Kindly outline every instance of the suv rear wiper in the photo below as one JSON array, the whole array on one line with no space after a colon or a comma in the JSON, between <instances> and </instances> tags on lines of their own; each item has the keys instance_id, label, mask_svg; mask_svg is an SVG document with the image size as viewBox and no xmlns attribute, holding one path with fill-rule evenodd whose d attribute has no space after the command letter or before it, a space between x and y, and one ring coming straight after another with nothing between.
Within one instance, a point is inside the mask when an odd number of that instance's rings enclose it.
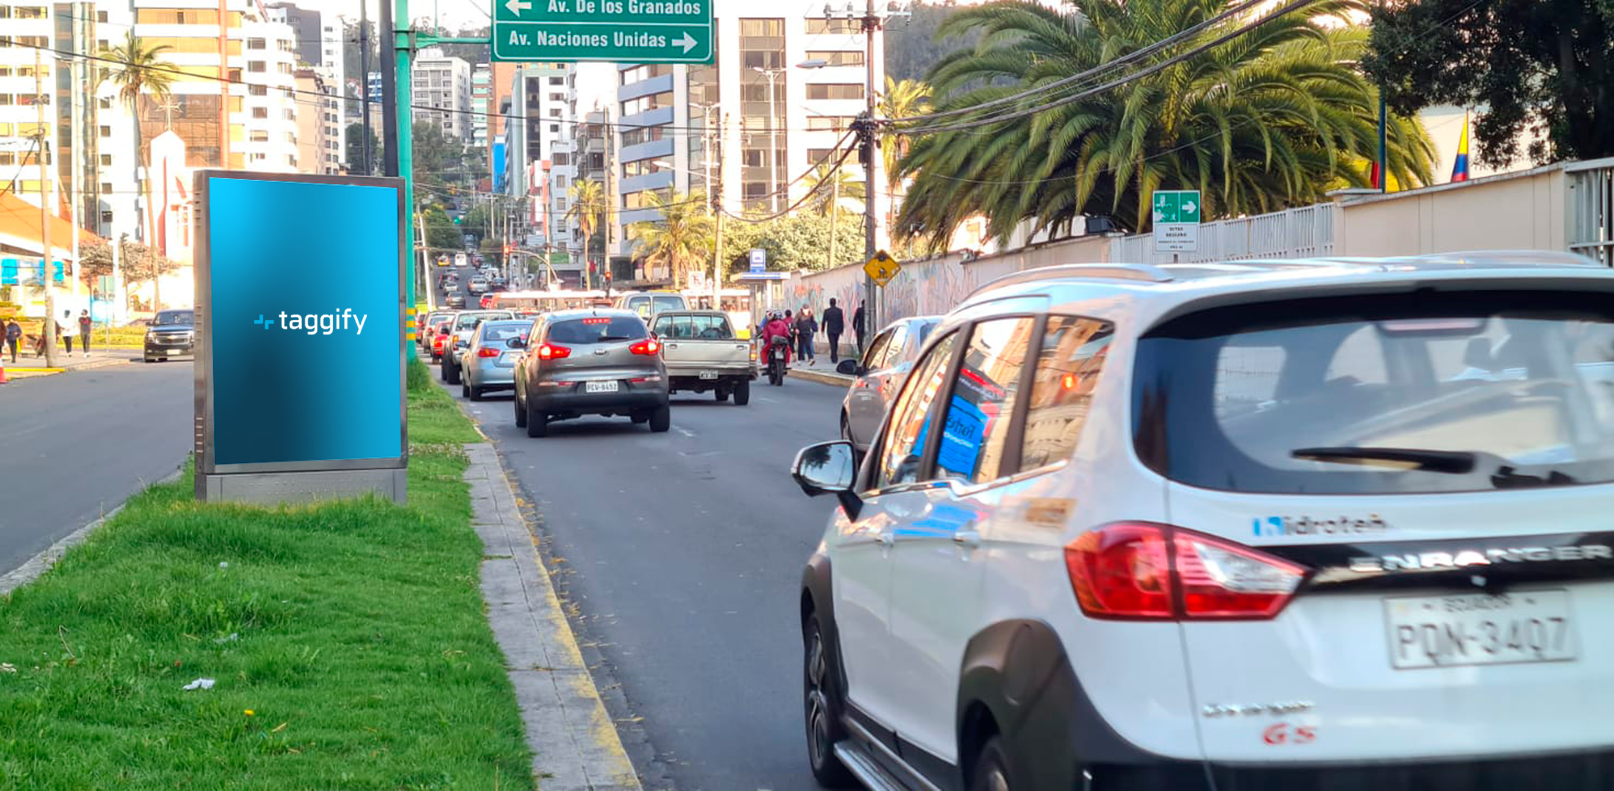
<instances>
[{"instance_id":1,"label":"suv rear wiper","mask_svg":"<svg viewBox=\"0 0 1614 791\"><path fill-rule=\"evenodd\" d=\"M1475 473L1479 460L1485 460L1496 471L1489 475L1489 481L1496 489L1525 488L1570 485L1578 482L1575 478L1557 470L1547 470L1543 476L1519 472L1516 466L1508 464L1505 459L1490 453L1471 451L1442 451L1429 449L1374 447L1339 447L1298 448L1290 454L1294 457L1309 460L1340 463L1381 463L1385 466L1409 468L1429 472L1463 475Z\"/></svg>"},{"instance_id":2,"label":"suv rear wiper","mask_svg":"<svg viewBox=\"0 0 1614 791\"><path fill-rule=\"evenodd\" d=\"M1362 463L1385 462L1384 466L1405 467L1431 472L1455 474L1467 474L1473 472L1479 454L1465 451L1445 451L1412 448L1331 446L1296 449L1290 455L1296 458L1326 462L1349 463Z\"/></svg>"}]
</instances>

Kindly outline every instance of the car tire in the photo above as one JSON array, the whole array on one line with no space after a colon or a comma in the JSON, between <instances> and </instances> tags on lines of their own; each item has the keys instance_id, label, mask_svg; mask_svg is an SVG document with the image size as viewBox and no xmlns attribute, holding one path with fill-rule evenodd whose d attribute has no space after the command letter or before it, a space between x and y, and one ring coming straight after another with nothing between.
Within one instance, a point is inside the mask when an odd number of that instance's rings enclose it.
<instances>
[{"instance_id":1,"label":"car tire","mask_svg":"<svg viewBox=\"0 0 1614 791\"><path fill-rule=\"evenodd\" d=\"M670 428L670 407L666 405L659 406L650 414L648 422L651 431L657 433L667 432Z\"/></svg>"},{"instance_id":2,"label":"car tire","mask_svg":"<svg viewBox=\"0 0 1614 791\"><path fill-rule=\"evenodd\" d=\"M714 394L715 400L720 403L727 402L730 395L728 391L721 389L715 389Z\"/></svg>"},{"instance_id":3,"label":"car tire","mask_svg":"<svg viewBox=\"0 0 1614 791\"><path fill-rule=\"evenodd\" d=\"M449 384L460 384L462 380L462 373L459 366L455 365L451 367L445 366L449 370L448 377Z\"/></svg>"},{"instance_id":4,"label":"car tire","mask_svg":"<svg viewBox=\"0 0 1614 791\"><path fill-rule=\"evenodd\" d=\"M536 438L547 436L548 432L548 421L547 414L541 411L534 410L529 403L527 408L526 427L527 437Z\"/></svg>"},{"instance_id":5,"label":"car tire","mask_svg":"<svg viewBox=\"0 0 1614 791\"><path fill-rule=\"evenodd\" d=\"M734 387L732 395L734 404L740 406L744 406L749 403L750 391L750 382L747 380L742 380Z\"/></svg>"},{"instance_id":6,"label":"car tire","mask_svg":"<svg viewBox=\"0 0 1614 791\"><path fill-rule=\"evenodd\" d=\"M629 416L633 424L642 424L647 422L650 418L649 413L643 412L635 412Z\"/></svg>"},{"instance_id":7,"label":"car tire","mask_svg":"<svg viewBox=\"0 0 1614 791\"><path fill-rule=\"evenodd\" d=\"M467 395L469 400L476 402L483 400L483 393L482 388L475 386L467 386Z\"/></svg>"},{"instance_id":8,"label":"car tire","mask_svg":"<svg viewBox=\"0 0 1614 791\"><path fill-rule=\"evenodd\" d=\"M1010 780L1007 764L1007 757L999 737L993 736L983 744L974 762L967 791L1009 791L1014 787Z\"/></svg>"},{"instance_id":9,"label":"car tire","mask_svg":"<svg viewBox=\"0 0 1614 791\"><path fill-rule=\"evenodd\" d=\"M446 383L449 383L449 366L445 360L440 366L440 379Z\"/></svg>"},{"instance_id":10,"label":"car tire","mask_svg":"<svg viewBox=\"0 0 1614 791\"><path fill-rule=\"evenodd\" d=\"M469 399L470 397L470 388L468 383L462 376L461 387L461 397Z\"/></svg>"},{"instance_id":11,"label":"car tire","mask_svg":"<svg viewBox=\"0 0 1614 791\"><path fill-rule=\"evenodd\" d=\"M515 425L519 428L524 428L527 424L527 419L528 415L524 401L518 392L513 399Z\"/></svg>"},{"instance_id":12,"label":"car tire","mask_svg":"<svg viewBox=\"0 0 1614 791\"><path fill-rule=\"evenodd\" d=\"M149 364L156 362L152 357L144 357L143 359L144 363Z\"/></svg>"},{"instance_id":13,"label":"car tire","mask_svg":"<svg viewBox=\"0 0 1614 791\"><path fill-rule=\"evenodd\" d=\"M818 617L815 613L810 616L804 629L803 683L803 710L810 767L817 782L825 788L848 788L855 784L855 779L834 753L834 745L847 737L841 718L841 702Z\"/></svg>"}]
</instances>

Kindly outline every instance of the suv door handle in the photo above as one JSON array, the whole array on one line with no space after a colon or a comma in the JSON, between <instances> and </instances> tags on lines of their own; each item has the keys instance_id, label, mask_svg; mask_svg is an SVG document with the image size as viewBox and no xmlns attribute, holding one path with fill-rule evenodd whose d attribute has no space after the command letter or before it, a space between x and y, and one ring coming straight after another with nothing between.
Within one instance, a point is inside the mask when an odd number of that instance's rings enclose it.
<instances>
[{"instance_id":1,"label":"suv door handle","mask_svg":"<svg viewBox=\"0 0 1614 791\"><path fill-rule=\"evenodd\" d=\"M679 346L675 343L671 343L667 344L667 349L675 349Z\"/></svg>"},{"instance_id":2,"label":"suv door handle","mask_svg":"<svg viewBox=\"0 0 1614 791\"><path fill-rule=\"evenodd\" d=\"M972 529L963 529L958 531L954 534L952 539L954 543L962 547L971 549L979 547L981 542L981 537L979 533Z\"/></svg>"},{"instance_id":3,"label":"suv door handle","mask_svg":"<svg viewBox=\"0 0 1614 791\"><path fill-rule=\"evenodd\" d=\"M894 545L895 541L895 535L891 532L882 532L876 536L876 541L883 546L890 547Z\"/></svg>"}]
</instances>

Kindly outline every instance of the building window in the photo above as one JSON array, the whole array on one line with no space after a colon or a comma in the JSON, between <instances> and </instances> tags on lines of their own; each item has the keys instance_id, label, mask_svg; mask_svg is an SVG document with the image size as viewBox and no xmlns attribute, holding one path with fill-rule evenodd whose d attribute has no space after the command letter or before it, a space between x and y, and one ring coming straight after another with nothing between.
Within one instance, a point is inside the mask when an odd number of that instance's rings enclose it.
<instances>
[{"instance_id":1,"label":"building window","mask_svg":"<svg viewBox=\"0 0 1614 791\"><path fill-rule=\"evenodd\" d=\"M111 166L113 163L111 154L101 154L99 158L101 166Z\"/></svg>"},{"instance_id":2,"label":"building window","mask_svg":"<svg viewBox=\"0 0 1614 791\"><path fill-rule=\"evenodd\" d=\"M808 115L806 119L806 130L811 131L841 131L850 128L854 118L845 116L820 116Z\"/></svg>"},{"instance_id":3,"label":"building window","mask_svg":"<svg viewBox=\"0 0 1614 791\"><path fill-rule=\"evenodd\" d=\"M108 182L101 182L101 193L113 193L113 187L112 183Z\"/></svg>"},{"instance_id":4,"label":"building window","mask_svg":"<svg viewBox=\"0 0 1614 791\"><path fill-rule=\"evenodd\" d=\"M552 124L548 127L550 132L559 132L560 128L560 124Z\"/></svg>"},{"instance_id":5,"label":"building window","mask_svg":"<svg viewBox=\"0 0 1614 791\"><path fill-rule=\"evenodd\" d=\"M268 115L267 108L259 107L254 107L252 110L252 118L257 119L267 119Z\"/></svg>"},{"instance_id":6,"label":"building window","mask_svg":"<svg viewBox=\"0 0 1614 791\"><path fill-rule=\"evenodd\" d=\"M267 96L267 86L258 84L248 85L249 95L256 96Z\"/></svg>"},{"instance_id":7,"label":"building window","mask_svg":"<svg viewBox=\"0 0 1614 791\"><path fill-rule=\"evenodd\" d=\"M674 94L671 90L633 99L622 103L622 115L626 116L640 113L659 108L672 106L674 101Z\"/></svg>"},{"instance_id":8,"label":"building window","mask_svg":"<svg viewBox=\"0 0 1614 791\"><path fill-rule=\"evenodd\" d=\"M860 20L850 19L823 19L807 18L806 23L806 30L809 35L828 34L857 34L862 32Z\"/></svg>"},{"instance_id":9,"label":"building window","mask_svg":"<svg viewBox=\"0 0 1614 791\"><path fill-rule=\"evenodd\" d=\"M283 116L285 120L292 121L296 121L296 117L295 110L287 109L283 111Z\"/></svg>"},{"instance_id":10,"label":"building window","mask_svg":"<svg viewBox=\"0 0 1614 791\"><path fill-rule=\"evenodd\" d=\"M251 130L249 138L251 142L260 143L264 143L268 142L268 132L263 130Z\"/></svg>"},{"instance_id":11,"label":"building window","mask_svg":"<svg viewBox=\"0 0 1614 791\"><path fill-rule=\"evenodd\" d=\"M860 100L864 98L864 85L855 83L847 84L810 84L806 85L807 100L836 100L853 99Z\"/></svg>"},{"instance_id":12,"label":"building window","mask_svg":"<svg viewBox=\"0 0 1614 791\"><path fill-rule=\"evenodd\" d=\"M563 86L565 83L564 78L560 77L550 77L548 80L548 84L554 86Z\"/></svg>"},{"instance_id":13,"label":"building window","mask_svg":"<svg viewBox=\"0 0 1614 791\"><path fill-rule=\"evenodd\" d=\"M108 23L108 11L97 11L97 22L102 23Z\"/></svg>"},{"instance_id":14,"label":"building window","mask_svg":"<svg viewBox=\"0 0 1614 791\"><path fill-rule=\"evenodd\" d=\"M98 101L98 105L100 109L105 109L110 110L112 107L112 99L108 97L106 98L100 98Z\"/></svg>"},{"instance_id":15,"label":"building window","mask_svg":"<svg viewBox=\"0 0 1614 791\"><path fill-rule=\"evenodd\" d=\"M103 210L101 213L101 222L103 226L110 226L114 220L114 215L112 211L108 210Z\"/></svg>"},{"instance_id":16,"label":"building window","mask_svg":"<svg viewBox=\"0 0 1614 791\"><path fill-rule=\"evenodd\" d=\"M249 73L266 73L266 63L262 61L249 61L247 69Z\"/></svg>"},{"instance_id":17,"label":"building window","mask_svg":"<svg viewBox=\"0 0 1614 791\"><path fill-rule=\"evenodd\" d=\"M809 49L806 53L806 60L811 61L815 60L824 62L826 66L863 66L865 62L865 53L860 50L853 51L849 50L815 51Z\"/></svg>"},{"instance_id":18,"label":"building window","mask_svg":"<svg viewBox=\"0 0 1614 791\"><path fill-rule=\"evenodd\" d=\"M247 49L252 50L266 50L266 40L263 38L247 38Z\"/></svg>"},{"instance_id":19,"label":"building window","mask_svg":"<svg viewBox=\"0 0 1614 791\"><path fill-rule=\"evenodd\" d=\"M104 138L111 137L112 133L111 127L108 125L100 125L99 130L99 135Z\"/></svg>"}]
</instances>

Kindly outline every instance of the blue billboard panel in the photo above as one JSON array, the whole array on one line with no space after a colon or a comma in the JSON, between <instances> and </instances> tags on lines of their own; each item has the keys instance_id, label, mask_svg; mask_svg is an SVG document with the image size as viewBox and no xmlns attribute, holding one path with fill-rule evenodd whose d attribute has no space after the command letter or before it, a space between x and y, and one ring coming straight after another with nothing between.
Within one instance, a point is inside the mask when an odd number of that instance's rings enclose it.
<instances>
[{"instance_id":1,"label":"blue billboard panel","mask_svg":"<svg viewBox=\"0 0 1614 791\"><path fill-rule=\"evenodd\" d=\"M373 469L402 466L404 458L404 323L400 245L400 192L396 180L209 172L197 176L205 213L199 217L198 284L202 347L198 357L205 382L205 448L199 448L199 471L211 473Z\"/></svg>"}]
</instances>

